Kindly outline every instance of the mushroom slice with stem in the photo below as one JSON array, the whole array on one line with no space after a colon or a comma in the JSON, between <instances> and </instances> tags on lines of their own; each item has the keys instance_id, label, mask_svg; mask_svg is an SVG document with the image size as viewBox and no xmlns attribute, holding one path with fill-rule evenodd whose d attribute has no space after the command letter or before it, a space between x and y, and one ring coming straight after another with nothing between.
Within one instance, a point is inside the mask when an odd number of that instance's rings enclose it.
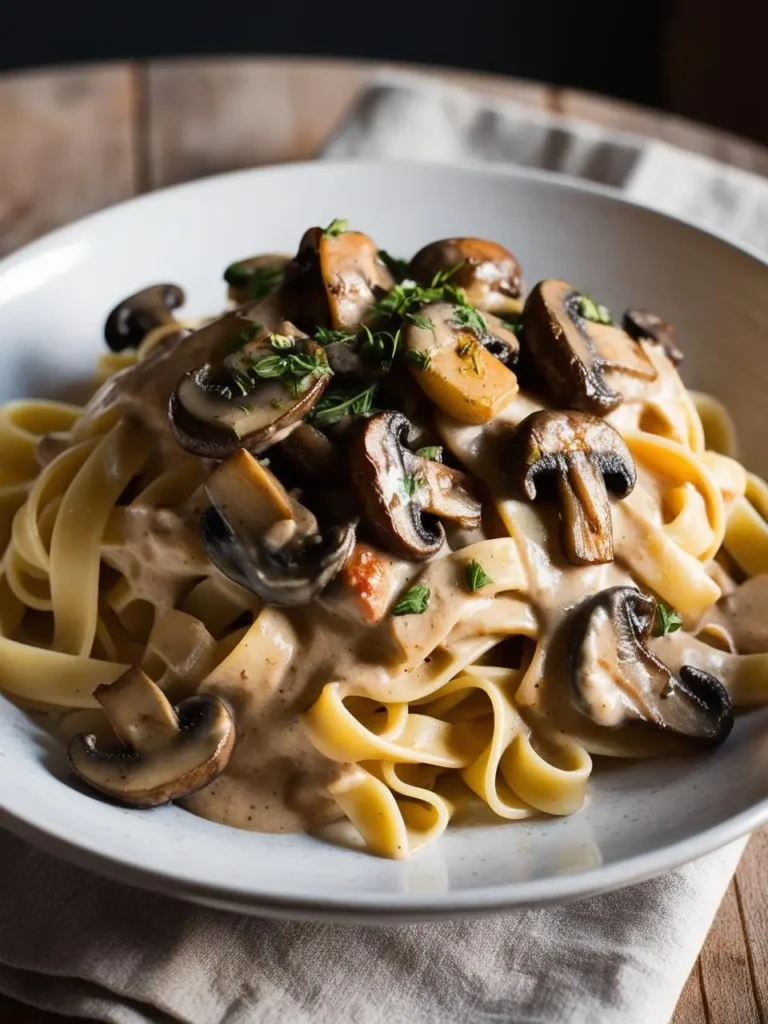
<instances>
[{"instance_id":1,"label":"mushroom slice with stem","mask_svg":"<svg viewBox=\"0 0 768 1024\"><path fill-rule=\"evenodd\" d=\"M564 406L603 415L621 404L623 395L609 384L605 377L606 371L614 371L650 381L656 379L656 371L642 349L621 329L610 323L596 322L584 315L596 306L569 283L555 279L549 279L538 283L527 298L523 314L523 329L526 349L536 370L545 382L555 400Z\"/></svg>"},{"instance_id":2,"label":"mushroom slice with stem","mask_svg":"<svg viewBox=\"0 0 768 1024\"><path fill-rule=\"evenodd\" d=\"M183 375L169 404L169 418L175 437L184 449L202 457L224 459L242 446L257 454L285 437L313 407L325 389L332 375L323 348L304 336L292 324L283 323L278 334L260 330L255 337L225 359L217 371L210 363Z\"/></svg>"},{"instance_id":3,"label":"mushroom slice with stem","mask_svg":"<svg viewBox=\"0 0 768 1024\"><path fill-rule=\"evenodd\" d=\"M605 421L586 413L538 411L529 415L511 431L506 447L507 459L505 470L518 493L529 501L550 495L553 483L560 506L561 542L567 559L576 565L605 563L613 561L613 530L608 490L618 497L627 497L636 483L636 470L633 458L620 434Z\"/></svg>"},{"instance_id":4,"label":"mushroom slice with stem","mask_svg":"<svg viewBox=\"0 0 768 1024\"><path fill-rule=\"evenodd\" d=\"M465 475L440 463L417 456L405 446L412 426L402 414L389 411L380 413L363 422L350 448L350 473L370 530L389 552L410 559L422 560L434 555L443 545L445 534L440 518L450 519L469 529L480 524L481 504L468 489ZM435 519L425 521L425 514Z\"/></svg>"},{"instance_id":5,"label":"mushroom slice with stem","mask_svg":"<svg viewBox=\"0 0 768 1024\"><path fill-rule=\"evenodd\" d=\"M121 749L101 750L94 735L82 733L74 738L68 748L69 761L76 774L90 786L119 801L138 807L155 807L180 798L206 786L226 769L236 742L236 726L231 712L220 699L207 695L193 696L182 701L174 709L156 684L137 667L133 667L112 684L98 686L94 693L122 745Z\"/></svg>"},{"instance_id":6,"label":"mushroom slice with stem","mask_svg":"<svg viewBox=\"0 0 768 1024\"><path fill-rule=\"evenodd\" d=\"M518 385L516 375L488 350L496 340L516 353L518 346L516 335L492 314L482 314L468 306L458 306L447 303L435 303L423 307L406 324L403 334L405 357L412 375L427 396L447 414L465 423L480 424L488 422L517 395Z\"/></svg>"},{"instance_id":7,"label":"mushroom slice with stem","mask_svg":"<svg viewBox=\"0 0 768 1024\"><path fill-rule=\"evenodd\" d=\"M108 347L115 352L138 347L149 333L156 328L166 326L170 328L176 328L180 333L186 330L173 316L173 311L179 308L185 302L185 294L182 288L174 284L154 284L129 296L112 309L105 322L104 335Z\"/></svg>"},{"instance_id":8,"label":"mushroom slice with stem","mask_svg":"<svg viewBox=\"0 0 768 1024\"><path fill-rule=\"evenodd\" d=\"M597 725L612 728L643 723L674 734L692 743L715 746L723 742L733 727L733 711L730 696L720 682L708 673L691 666L683 666L677 676L647 647L656 614L656 601L631 587L614 587L594 595L577 608L572 621L569 655L570 674L580 707Z\"/></svg>"},{"instance_id":9,"label":"mushroom slice with stem","mask_svg":"<svg viewBox=\"0 0 768 1024\"><path fill-rule=\"evenodd\" d=\"M408 272L422 287L428 287L434 280L436 275L447 277L451 284L463 289L469 303L480 309L501 315L519 314L522 309L522 274L520 264L511 252L496 242L470 237L459 237L435 241L422 248L413 258Z\"/></svg>"},{"instance_id":10,"label":"mushroom slice with stem","mask_svg":"<svg viewBox=\"0 0 768 1024\"><path fill-rule=\"evenodd\" d=\"M224 279L228 286L228 298L239 305L250 300L259 301L274 291L281 285L286 267L290 261L290 256L268 253L239 260L229 265L224 272Z\"/></svg>"},{"instance_id":11,"label":"mushroom slice with stem","mask_svg":"<svg viewBox=\"0 0 768 1024\"><path fill-rule=\"evenodd\" d=\"M303 605L313 601L340 571L352 552L355 542L355 523L351 522L320 532L314 515L290 495L275 476L242 448L213 472L206 482L206 492L214 505L203 514L201 525L203 544L211 560L221 572L269 604L285 606Z\"/></svg>"},{"instance_id":12,"label":"mushroom slice with stem","mask_svg":"<svg viewBox=\"0 0 768 1024\"><path fill-rule=\"evenodd\" d=\"M669 360L676 366L682 363L684 356L677 343L675 327L654 313L643 310L632 309L625 312L623 318L623 328L636 341L644 340L654 342L660 345Z\"/></svg>"}]
</instances>

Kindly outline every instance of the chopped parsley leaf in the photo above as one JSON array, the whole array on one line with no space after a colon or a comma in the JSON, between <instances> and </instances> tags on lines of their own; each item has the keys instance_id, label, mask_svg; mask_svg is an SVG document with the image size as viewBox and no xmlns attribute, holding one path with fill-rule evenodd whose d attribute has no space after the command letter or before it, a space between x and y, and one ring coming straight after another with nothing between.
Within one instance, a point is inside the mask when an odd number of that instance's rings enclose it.
<instances>
[{"instance_id":1,"label":"chopped parsley leaf","mask_svg":"<svg viewBox=\"0 0 768 1024\"><path fill-rule=\"evenodd\" d=\"M400 616L412 614L421 614L425 612L429 605L431 593L428 587L421 585L416 585L408 590L397 603L392 610L392 615L396 616Z\"/></svg>"},{"instance_id":2,"label":"chopped parsley leaf","mask_svg":"<svg viewBox=\"0 0 768 1024\"><path fill-rule=\"evenodd\" d=\"M654 635L659 636L663 636L679 630L682 625L682 619L679 613L674 609L660 601L657 606L656 619L656 623Z\"/></svg>"},{"instance_id":3,"label":"chopped parsley leaf","mask_svg":"<svg viewBox=\"0 0 768 1024\"><path fill-rule=\"evenodd\" d=\"M416 450L414 455L431 461L438 462L442 462L443 450L442 446L426 446Z\"/></svg>"},{"instance_id":4,"label":"chopped parsley leaf","mask_svg":"<svg viewBox=\"0 0 768 1024\"><path fill-rule=\"evenodd\" d=\"M389 269L398 280L402 280L407 274L409 265L407 261L392 256L385 250L378 250L378 257L380 262Z\"/></svg>"},{"instance_id":5,"label":"chopped parsley leaf","mask_svg":"<svg viewBox=\"0 0 768 1024\"><path fill-rule=\"evenodd\" d=\"M334 218L327 227L323 230L323 234L330 237L336 237L347 230L349 222L347 219Z\"/></svg>"},{"instance_id":6,"label":"chopped parsley leaf","mask_svg":"<svg viewBox=\"0 0 768 1024\"><path fill-rule=\"evenodd\" d=\"M471 591L476 591L494 582L492 578L487 574L477 560L474 559L465 566L467 585Z\"/></svg>"}]
</instances>

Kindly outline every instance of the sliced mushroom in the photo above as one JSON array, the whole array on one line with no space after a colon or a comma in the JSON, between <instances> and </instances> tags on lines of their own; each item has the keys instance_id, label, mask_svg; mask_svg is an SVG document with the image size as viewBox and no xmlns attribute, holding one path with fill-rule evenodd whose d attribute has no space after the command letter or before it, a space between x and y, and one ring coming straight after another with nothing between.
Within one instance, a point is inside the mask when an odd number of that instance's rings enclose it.
<instances>
[{"instance_id":1,"label":"sliced mushroom","mask_svg":"<svg viewBox=\"0 0 768 1024\"><path fill-rule=\"evenodd\" d=\"M684 356L677 343L675 327L654 313L637 309L625 311L623 318L623 328L633 339L651 341L659 344L673 365L677 366L682 363Z\"/></svg>"},{"instance_id":2,"label":"sliced mushroom","mask_svg":"<svg viewBox=\"0 0 768 1024\"><path fill-rule=\"evenodd\" d=\"M326 388L331 376L323 348L302 335L290 323L281 325L279 337L282 348L274 349L275 334L263 331L224 360L218 370L208 363L184 375L178 384L169 404L169 418L175 437L185 450L204 457L224 459L242 446L257 454L286 436L312 408ZM304 357L308 368L303 376L291 373L281 376L259 377L258 369L263 359L278 360L286 357Z\"/></svg>"},{"instance_id":3,"label":"sliced mushroom","mask_svg":"<svg viewBox=\"0 0 768 1024\"><path fill-rule=\"evenodd\" d=\"M280 451L291 465L297 469L301 476L312 480L329 482L337 479L342 468L342 461L337 445L322 432L310 424L301 422L280 445Z\"/></svg>"},{"instance_id":4,"label":"sliced mushroom","mask_svg":"<svg viewBox=\"0 0 768 1024\"><path fill-rule=\"evenodd\" d=\"M229 265L224 272L224 279L228 285L228 298L239 304L252 300L262 300L281 285L285 269L291 258L285 255L268 253L239 260Z\"/></svg>"},{"instance_id":5,"label":"sliced mushroom","mask_svg":"<svg viewBox=\"0 0 768 1024\"><path fill-rule=\"evenodd\" d=\"M570 675L581 709L598 725L615 728L631 724L646 723L697 744L714 746L723 742L733 727L732 701L722 684L710 674L690 666L683 666L677 676L647 647L656 614L656 601L631 587L615 587L601 592L584 602L574 614L570 639Z\"/></svg>"},{"instance_id":6,"label":"sliced mushroom","mask_svg":"<svg viewBox=\"0 0 768 1024\"><path fill-rule=\"evenodd\" d=\"M410 265L410 273L419 284L427 288L438 274L453 271L448 279L450 283L463 289L472 305L489 312L501 314L519 313L522 309L522 274L520 264L510 251L497 243L483 239L462 237L445 239L431 243L420 250L413 258Z\"/></svg>"},{"instance_id":7,"label":"sliced mushroom","mask_svg":"<svg viewBox=\"0 0 768 1024\"><path fill-rule=\"evenodd\" d=\"M94 735L82 733L74 738L68 748L69 761L76 774L90 786L124 803L139 807L154 807L180 798L204 787L225 770L235 746L236 728L232 714L220 699L206 695L193 696L172 707L162 691L139 668L133 667L112 684L99 686L94 692L122 745L121 749L100 750Z\"/></svg>"},{"instance_id":8,"label":"sliced mushroom","mask_svg":"<svg viewBox=\"0 0 768 1024\"><path fill-rule=\"evenodd\" d=\"M352 552L355 542L355 523L350 522L321 533L311 512L289 495L277 478L246 451L240 450L213 472L206 482L206 491L213 504L203 515L201 522L203 544L212 562L227 576L269 604L285 606L303 605L313 601L340 571Z\"/></svg>"},{"instance_id":9,"label":"sliced mushroom","mask_svg":"<svg viewBox=\"0 0 768 1024\"><path fill-rule=\"evenodd\" d=\"M390 411L377 414L362 423L350 449L350 473L370 530L390 553L411 559L427 559L442 547L446 535L439 518L451 520L469 528L480 525L481 505L468 489L465 475L442 464L417 456L405 446L412 426L402 414Z\"/></svg>"},{"instance_id":10,"label":"sliced mushroom","mask_svg":"<svg viewBox=\"0 0 768 1024\"><path fill-rule=\"evenodd\" d=\"M104 329L105 342L112 351L118 352L128 348L138 347L149 332L156 328L166 325L177 325L180 333L186 329L176 321L173 312L185 302L185 294L182 288L174 284L155 284L131 295L114 307L107 318Z\"/></svg>"},{"instance_id":11,"label":"sliced mushroom","mask_svg":"<svg viewBox=\"0 0 768 1024\"><path fill-rule=\"evenodd\" d=\"M422 307L415 322L407 322L403 335L405 354L409 370L427 396L446 413L463 422L477 424L488 422L515 397L519 388L515 374L489 351L495 341L516 352L518 345L516 335L492 314L482 314L448 303L436 303Z\"/></svg>"},{"instance_id":12,"label":"sliced mushroom","mask_svg":"<svg viewBox=\"0 0 768 1024\"><path fill-rule=\"evenodd\" d=\"M329 323L333 329L355 329L369 317L371 307L381 295L393 287L394 279L389 270L378 260L378 249L370 237L362 233L350 231L331 233L312 227L305 234L300 244L298 254L286 270L286 294L292 311L295 303L304 319L294 318L310 332L315 324Z\"/></svg>"},{"instance_id":13,"label":"sliced mushroom","mask_svg":"<svg viewBox=\"0 0 768 1024\"><path fill-rule=\"evenodd\" d=\"M599 564L613 561L613 532L608 490L618 497L624 497L632 491L636 481L636 468L630 452L620 434L605 421L585 413L539 411L530 415L514 428L507 443L506 473L518 493L529 501L555 493L560 505L561 543L567 558L574 564Z\"/></svg>"},{"instance_id":14,"label":"sliced mushroom","mask_svg":"<svg viewBox=\"0 0 768 1024\"><path fill-rule=\"evenodd\" d=\"M600 415L609 412L622 403L622 394L611 386L604 376L607 371L627 374L650 381L655 379L656 371L641 348L621 329L611 324L593 322L582 315L584 296L571 285L561 280L549 279L539 283L527 297L523 314L523 327L526 349L536 370L547 385L554 399L562 405Z\"/></svg>"}]
</instances>

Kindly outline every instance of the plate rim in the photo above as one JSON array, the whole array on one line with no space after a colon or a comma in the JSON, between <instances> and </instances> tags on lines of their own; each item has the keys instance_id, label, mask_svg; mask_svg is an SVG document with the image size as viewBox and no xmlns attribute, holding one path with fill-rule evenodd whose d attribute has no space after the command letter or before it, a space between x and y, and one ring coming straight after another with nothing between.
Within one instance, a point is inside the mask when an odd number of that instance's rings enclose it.
<instances>
[{"instance_id":1,"label":"plate rim","mask_svg":"<svg viewBox=\"0 0 768 1024\"><path fill-rule=\"evenodd\" d=\"M276 894L259 889L257 878L248 887L179 876L170 870L142 865L122 856L94 849L37 820L23 809L0 806L0 826L58 858L121 883L218 908L282 918L338 920L378 923L470 916L570 902L645 881L719 849L768 822L768 791L765 797L746 810L694 834L618 861L571 873L474 888L425 894L403 892L371 893L356 891L340 894ZM225 185L227 181L274 176L311 174L316 170L380 169L393 164L419 173L423 167L434 173L459 173L542 183L571 193L595 195L665 221L671 221L725 245L768 269L768 257L757 248L734 238L729 232L706 228L689 219L632 199L614 187L549 170L471 160L444 161L317 159L243 169L215 174L133 196L72 221L15 250L0 260L0 281L8 270L41 252L67 242L124 209L149 208L171 194Z\"/></svg>"}]
</instances>

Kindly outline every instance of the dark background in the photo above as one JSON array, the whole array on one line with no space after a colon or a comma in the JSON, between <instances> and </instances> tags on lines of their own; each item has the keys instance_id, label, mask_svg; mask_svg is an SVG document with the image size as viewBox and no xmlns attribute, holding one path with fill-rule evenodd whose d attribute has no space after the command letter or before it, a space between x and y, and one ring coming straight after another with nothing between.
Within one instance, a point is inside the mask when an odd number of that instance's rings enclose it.
<instances>
[{"instance_id":1,"label":"dark background","mask_svg":"<svg viewBox=\"0 0 768 1024\"><path fill-rule=\"evenodd\" d=\"M261 0L201 0L104 0L5 2L0 27L0 69L103 60L202 54L289 54L364 57L455 66L502 73L593 91L684 114L768 143L768 62L764 54L768 30L768 0L550 0L392 0L364 5L360 0Z\"/></svg>"}]
</instances>

